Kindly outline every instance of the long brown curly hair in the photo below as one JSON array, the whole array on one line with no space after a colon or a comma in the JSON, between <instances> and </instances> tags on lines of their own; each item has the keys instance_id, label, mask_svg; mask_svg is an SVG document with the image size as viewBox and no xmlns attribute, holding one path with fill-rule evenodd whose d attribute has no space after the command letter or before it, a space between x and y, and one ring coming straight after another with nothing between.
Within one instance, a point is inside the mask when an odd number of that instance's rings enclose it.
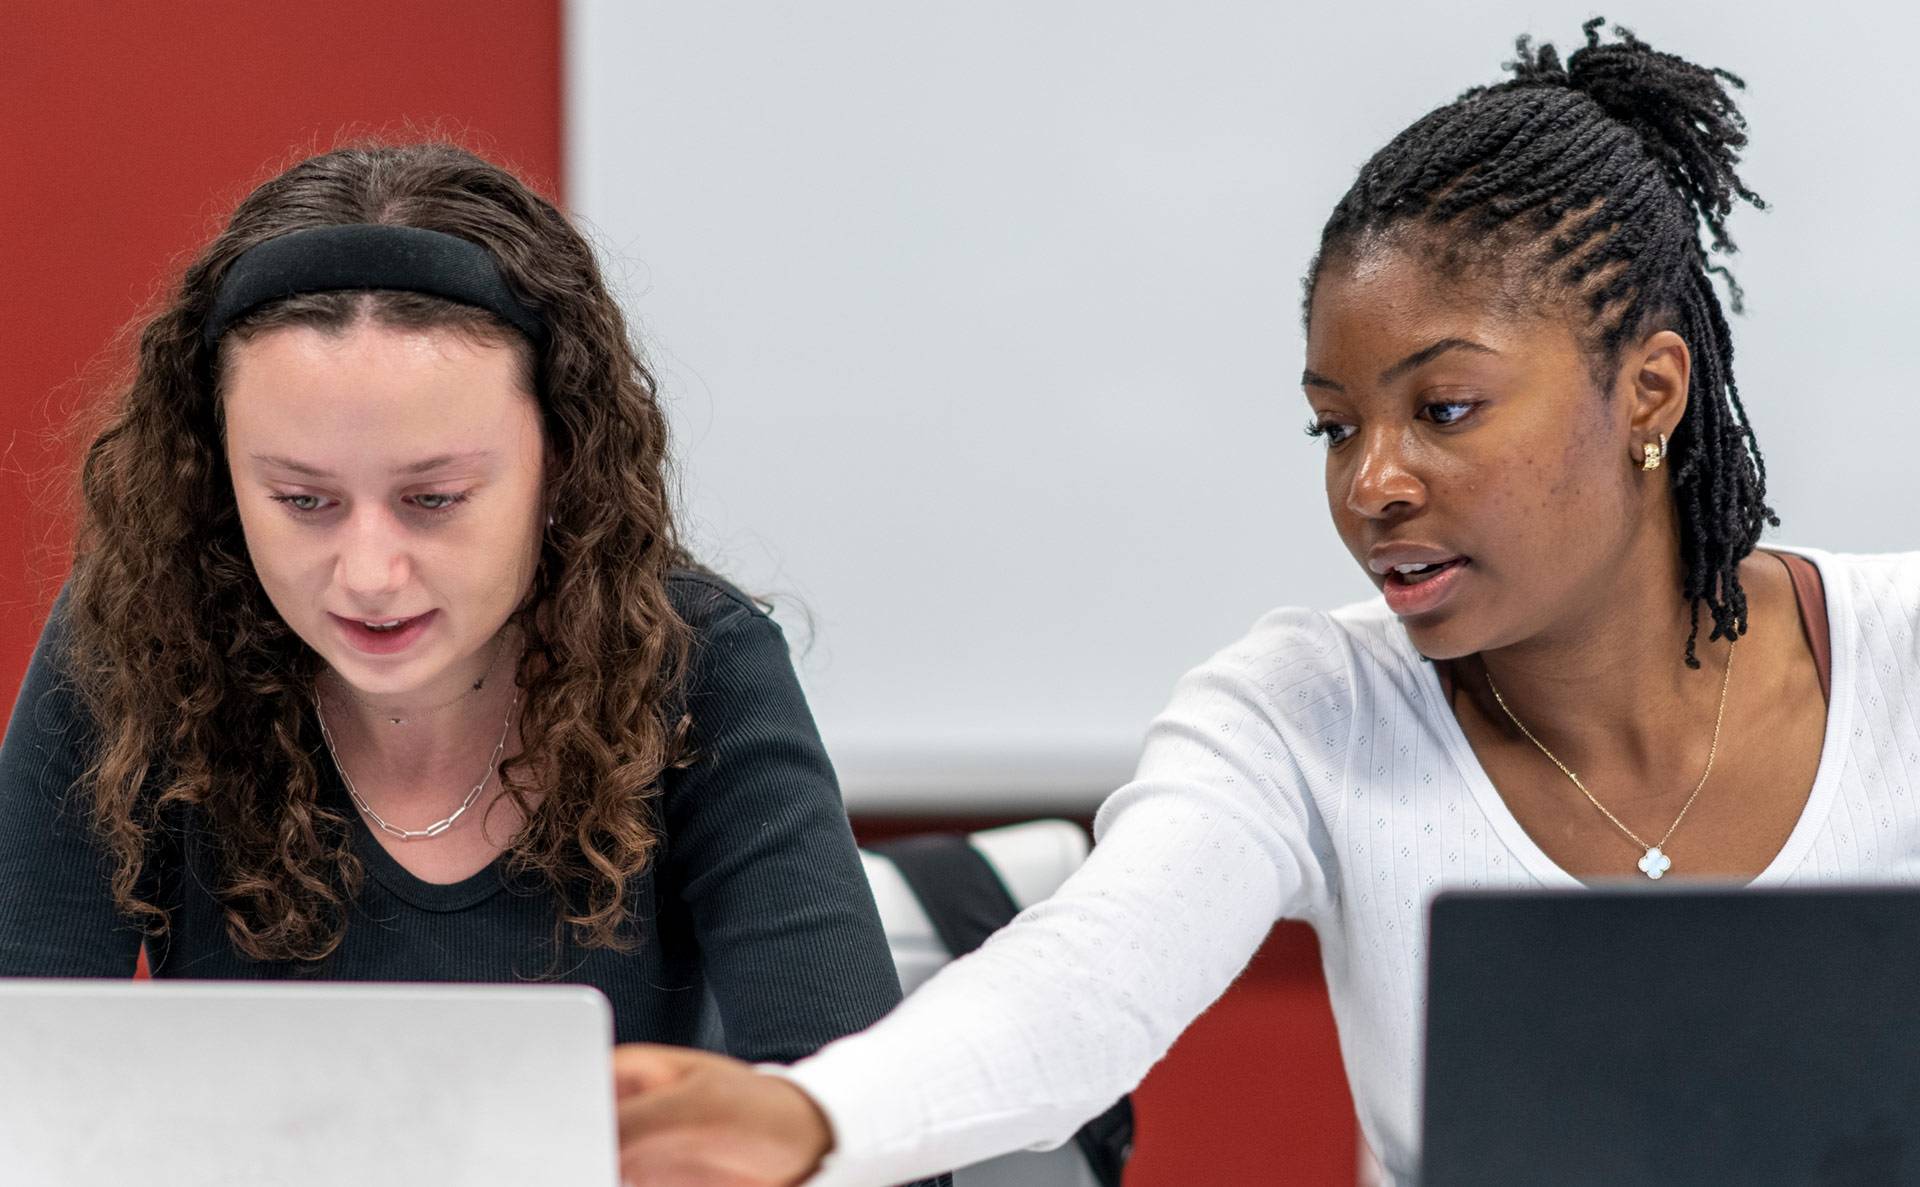
<instances>
[{"instance_id":1,"label":"long brown curly hair","mask_svg":"<svg viewBox=\"0 0 1920 1187\"><path fill-rule=\"evenodd\" d=\"M322 802L312 708L320 661L273 610L249 562L223 449L218 350L202 343L202 330L226 271L250 247L300 228L379 222L453 233L488 248L518 299L544 317L549 335L538 347L487 312L431 297L382 291L303 295L254 310L223 341L294 323L341 330L363 316L407 327L442 326L491 337L522 349L542 414L551 514L529 594L513 617L528 646L515 677L521 686L520 755L504 764L500 777L526 818L509 851L509 872L545 881L557 903L556 925L586 946L628 947L626 897L657 843L654 803L665 770L683 759L687 726L680 693L691 633L668 602L668 570L687 561L672 524L664 418L654 386L588 246L559 210L505 170L451 144L352 146L308 158L257 188L185 271L177 292L140 332L136 369L84 456L75 562L67 596L69 676L96 724L98 747L82 782L112 863L112 889L119 909L161 931L166 912L143 896L141 875L158 833L185 811L216 840L228 934L239 951L261 961L317 961L337 949L365 872L351 850L352 820Z\"/></svg>"}]
</instances>

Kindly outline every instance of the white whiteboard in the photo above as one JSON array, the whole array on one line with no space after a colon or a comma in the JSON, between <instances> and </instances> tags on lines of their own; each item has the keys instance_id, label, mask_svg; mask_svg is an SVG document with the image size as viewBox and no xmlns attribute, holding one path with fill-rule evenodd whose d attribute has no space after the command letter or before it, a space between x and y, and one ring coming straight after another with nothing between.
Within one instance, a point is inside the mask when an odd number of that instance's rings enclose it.
<instances>
[{"instance_id":1,"label":"white whiteboard","mask_svg":"<svg viewBox=\"0 0 1920 1187\"><path fill-rule=\"evenodd\" d=\"M672 411L689 533L703 557L751 591L776 594L817 716L856 810L1086 808L1128 775L1143 731L1177 677L1278 603L1334 606L1372 592L1327 523L1317 446L1301 435L1299 280L1326 216L1362 161L1402 126L1470 84L1494 80L1521 30L1574 49L1587 7L1557 3L1283 5L1259 3L625 3L580 0L568 6L568 189L643 335ZM1776 208L1734 220L1751 314L1735 325L1738 368L1789 540L1845 550L1915 547L1906 523L1911 388L1903 351L1920 310L1914 291L1920 97L1908 60L1920 23L1909 6L1718 3L1607 11L1657 46L1744 74L1753 142L1746 177Z\"/></svg>"}]
</instances>

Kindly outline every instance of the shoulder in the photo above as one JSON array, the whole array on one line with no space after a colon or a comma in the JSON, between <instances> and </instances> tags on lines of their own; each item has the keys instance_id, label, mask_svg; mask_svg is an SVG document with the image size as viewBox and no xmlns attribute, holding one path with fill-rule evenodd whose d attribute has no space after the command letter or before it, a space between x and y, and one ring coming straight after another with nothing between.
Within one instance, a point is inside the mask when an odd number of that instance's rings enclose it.
<instances>
[{"instance_id":1,"label":"shoulder","mask_svg":"<svg viewBox=\"0 0 1920 1187\"><path fill-rule=\"evenodd\" d=\"M1297 703L1332 699L1348 703L1382 683L1408 680L1417 658L1398 623L1379 598L1328 611L1282 606L1263 614L1242 637L1218 652L1199 669L1242 681L1283 712L1299 707Z\"/></svg>"},{"instance_id":2,"label":"shoulder","mask_svg":"<svg viewBox=\"0 0 1920 1187\"><path fill-rule=\"evenodd\" d=\"M1844 554L1801 548L1787 549L1769 545L1776 551L1793 552L1813 561L1819 571L1824 596L1834 687L1858 685L1869 689L1862 694L1874 702L1890 697L1909 698L1908 686L1920 678L1920 553Z\"/></svg>"},{"instance_id":3,"label":"shoulder","mask_svg":"<svg viewBox=\"0 0 1920 1187\"><path fill-rule=\"evenodd\" d=\"M1188 672L1177 687L1169 711L1176 718L1202 714L1218 725L1229 719L1259 723L1253 735L1274 739L1294 751L1331 759L1344 749L1356 711L1369 711L1384 686L1397 686L1397 695L1418 696L1413 687L1417 660L1392 614L1377 600L1328 612L1301 607L1280 607L1261 616L1246 633Z\"/></svg>"},{"instance_id":4,"label":"shoulder","mask_svg":"<svg viewBox=\"0 0 1920 1187\"><path fill-rule=\"evenodd\" d=\"M1846 613L1863 632L1860 643L1871 648L1889 638L1910 641L1920 623L1920 552L1863 554L1827 552L1815 549L1768 546L1776 551L1797 553L1812 561L1819 570L1831 619L1837 610Z\"/></svg>"},{"instance_id":5,"label":"shoulder","mask_svg":"<svg viewBox=\"0 0 1920 1187\"><path fill-rule=\"evenodd\" d=\"M668 598L675 612L693 631L697 638L746 625L760 625L778 630L764 607L727 580L704 568L690 566L671 569L667 579Z\"/></svg>"},{"instance_id":6,"label":"shoulder","mask_svg":"<svg viewBox=\"0 0 1920 1187\"><path fill-rule=\"evenodd\" d=\"M1910 589L1920 577L1920 552L1860 553L1831 552L1817 549L1788 547L1769 544L1769 550L1796 553L1814 561L1825 583L1843 580L1858 588L1891 587Z\"/></svg>"},{"instance_id":7,"label":"shoulder","mask_svg":"<svg viewBox=\"0 0 1920 1187\"><path fill-rule=\"evenodd\" d=\"M711 715L717 702L757 703L771 696L787 697L797 684L791 653L782 629L765 606L722 577L701 567L672 569L667 582L670 603L690 631L685 690L690 700L704 703Z\"/></svg>"},{"instance_id":8,"label":"shoulder","mask_svg":"<svg viewBox=\"0 0 1920 1187\"><path fill-rule=\"evenodd\" d=\"M1208 752L1249 751L1267 769L1285 759L1298 766L1297 779L1317 797L1339 790L1356 747L1364 748L1376 728L1431 730L1433 675L1381 598L1328 611L1286 606L1266 613L1241 637L1184 676L1162 721L1208 738Z\"/></svg>"},{"instance_id":9,"label":"shoulder","mask_svg":"<svg viewBox=\"0 0 1920 1187\"><path fill-rule=\"evenodd\" d=\"M1304 870L1326 869L1333 860L1328 829L1341 816L1355 747L1365 743L1369 720L1378 711L1376 686L1398 680L1410 689L1418 659L1385 605L1363 604L1330 611L1284 606L1261 615L1243 635L1185 674L1149 733L1134 780L1110 798L1101 811L1099 827L1111 825L1135 804L1167 796L1229 812L1276 846L1294 849L1290 863ZM1309 899L1324 902L1324 878ZM1311 915L1315 908L1297 903L1288 910Z\"/></svg>"}]
</instances>

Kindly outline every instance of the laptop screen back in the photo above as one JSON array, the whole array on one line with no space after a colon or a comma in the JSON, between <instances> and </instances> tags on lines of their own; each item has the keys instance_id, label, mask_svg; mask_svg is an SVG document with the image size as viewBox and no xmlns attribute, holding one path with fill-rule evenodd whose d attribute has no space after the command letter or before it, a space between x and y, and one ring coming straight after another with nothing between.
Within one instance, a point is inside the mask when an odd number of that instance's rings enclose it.
<instances>
[{"instance_id":1,"label":"laptop screen back","mask_svg":"<svg viewBox=\"0 0 1920 1187\"><path fill-rule=\"evenodd\" d=\"M1433 1187L1455 1184L1883 1183L1920 1181L1920 890L1624 888L1562 893L1441 895L1432 908L1424 1098L1423 1181Z\"/></svg>"},{"instance_id":2,"label":"laptop screen back","mask_svg":"<svg viewBox=\"0 0 1920 1187\"><path fill-rule=\"evenodd\" d=\"M568 986L397 986L0 980L0 1164L6 1181L57 1187L109 1184L173 1187L462 1184L471 1187L523 1187L528 1183L614 1184L617 1180L611 1081L612 1023L606 1000L592 990Z\"/></svg>"}]
</instances>

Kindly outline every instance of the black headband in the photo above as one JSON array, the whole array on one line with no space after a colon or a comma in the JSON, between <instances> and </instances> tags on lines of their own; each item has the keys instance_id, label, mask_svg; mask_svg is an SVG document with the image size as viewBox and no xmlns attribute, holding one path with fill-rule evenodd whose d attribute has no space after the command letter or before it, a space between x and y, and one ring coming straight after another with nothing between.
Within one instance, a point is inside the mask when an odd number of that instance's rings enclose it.
<instances>
[{"instance_id":1,"label":"black headband","mask_svg":"<svg viewBox=\"0 0 1920 1187\"><path fill-rule=\"evenodd\" d=\"M544 321L512 295L490 251L475 242L446 233L405 226L365 224L313 228L292 232L258 244L241 255L226 272L202 335L210 349L238 318L264 303L304 293L359 289L401 290L428 294L491 311L539 344L545 337Z\"/></svg>"}]
</instances>

